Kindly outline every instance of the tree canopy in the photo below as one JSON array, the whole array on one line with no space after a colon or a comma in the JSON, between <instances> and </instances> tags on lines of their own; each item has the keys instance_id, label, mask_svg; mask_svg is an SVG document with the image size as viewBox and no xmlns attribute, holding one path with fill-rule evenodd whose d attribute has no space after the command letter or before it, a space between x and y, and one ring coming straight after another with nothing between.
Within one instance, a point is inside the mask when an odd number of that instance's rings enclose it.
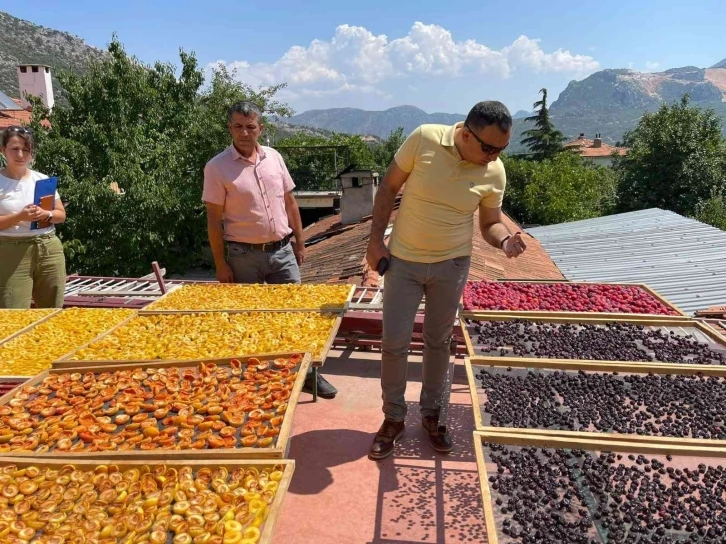
<instances>
[{"instance_id":1,"label":"tree canopy","mask_svg":"<svg viewBox=\"0 0 726 544\"><path fill-rule=\"evenodd\" d=\"M624 136L623 143L629 150L628 154L616 159L614 167L619 177L619 211L629 211L656 207L673 211L683 215L692 215L714 195L722 195L726 186L726 143L721 133L721 120L712 109L705 110L689 105L689 96L685 95L679 103L665 104L656 112L645 114L635 129Z\"/></svg>"},{"instance_id":2,"label":"tree canopy","mask_svg":"<svg viewBox=\"0 0 726 544\"><path fill-rule=\"evenodd\" d=\"M562 150L562 143L565 139L562 133L555 126L550 117L547 102L547 89L543 87L540 91L542 98L534 103L533 107L537 111L536 115L530 116L525 118L525 122L534 122L535 128L526 130L521 134L525 137L520 142L527 146L535 159L540 160L551 158Z\"/></svg>"},{"instance_id":3,"label":"tree canopy","mask_svg":"<svg viewBox=\"0 0 726 544\"><path fill-rule=\"evenodd\" d=\"M268 114L289 115L290 109L273 98L283 85L256 90L235 80L234 75L221 68L214 71L209 85L204 88L205 76L194 55L180 51L180 67L159 63L149 66L126 54L120 42L114 37L105 56L82 75L67 72L59 74L67 105L58 105L51 112L35 106L32 123L38 142L35 168L49 175L58 175L60 196L67 201L68 220L59 230L71 270L80 273L112 275L137 275L148 272L151 261L159 260L172 272L184 271L200 259L202 245L206 237L206 217L201 199L204 163L229 145L225 114L227 107L235 100L245 99L257 102ZM125 193L121 196L109 188L113 182ZM52 128L46 128L40 122L48 118Z\"/></svg>"},{"instance_id":4,"label":"tree canopy","mask_svg":"<svg viewBox=\"0 0 726 544\"><path fill-rule=\"evenodd\" d=\"M552 158L536 161L507 157L503 159L507 174L507 187L504 198L504 210L520 223L545 225L597 217L611 212L615 197L616 181L614 173L611 169L586 162L577 155L570 153L559 153Z\"/></svg>"}]
</instances>

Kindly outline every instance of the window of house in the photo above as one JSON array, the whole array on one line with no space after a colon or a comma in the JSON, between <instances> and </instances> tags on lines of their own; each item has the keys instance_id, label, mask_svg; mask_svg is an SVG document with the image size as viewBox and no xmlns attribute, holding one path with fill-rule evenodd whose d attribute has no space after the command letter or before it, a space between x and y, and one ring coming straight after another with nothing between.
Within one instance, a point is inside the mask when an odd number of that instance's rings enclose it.
<instances>
[{"instance_id":1,"label":"window of house","mask_svg":"<svg viewBox=\"0 0 726 544\"><path fill-rule=\"evenodd\" d=\"M38 67L36 66L32 66L32 68L31 68L33 73L37 73L38 71Z\"/></svg>"},{"instance_id":2,"label":"window of house","mask_svg":"<svg viewBox=\"0 0 726 544\"><path fill-rule=\"evenodd\" d=\"M20 72L23 73L27 73L27 67L25 66L21 66L20 68Z\"/></svg>"}]
</instances>

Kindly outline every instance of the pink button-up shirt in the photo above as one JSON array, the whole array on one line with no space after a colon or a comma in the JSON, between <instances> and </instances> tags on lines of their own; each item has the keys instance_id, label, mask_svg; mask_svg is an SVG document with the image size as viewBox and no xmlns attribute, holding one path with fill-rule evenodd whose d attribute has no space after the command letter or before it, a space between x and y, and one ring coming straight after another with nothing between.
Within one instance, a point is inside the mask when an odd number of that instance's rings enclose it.
<instances>
[{"instance_id":1,"label":"pink button-up shirt","mask_svg":"<svg viewBox=\"0 0 726 544\"><path fill-rule=\"evenodd\" d=\"M257 146L257 161L254 163L241 156L234 146L230 146L207 163L204 172L203 201L224 206L223 216L225 239L229 241L252 243L264 243L277 241L282 239L292 232L288 220L285 204L285 193L293 190L295 185L280 154L274 149L264 146Z\"/></svg>"}]
</instances>

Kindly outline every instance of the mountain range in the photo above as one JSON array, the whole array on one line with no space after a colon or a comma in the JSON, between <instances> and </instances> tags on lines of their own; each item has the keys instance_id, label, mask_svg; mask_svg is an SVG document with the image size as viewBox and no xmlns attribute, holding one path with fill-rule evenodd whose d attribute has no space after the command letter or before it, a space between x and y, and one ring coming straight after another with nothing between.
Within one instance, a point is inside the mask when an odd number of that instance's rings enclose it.
<instances>
[{"instance_id":1,"label":"mountain range","mask_svg":"<svg viewBox=\"0 0 726 544\"><path fill-rule=\"evenodd\" d=\"M61 70L82 71L90 59L100 58L102 51L85 43L82 39L71 34L40 26L28 21L14 17L6 12L0 11L0 90L11 97L19 98L18 79L16 68L18 64L37 64L50 66L56 100L60 98L61 88L55 76Z\"/></svg>"},{"instance_id":2,"label":"mountain range","mask_svg":"<svg viewBox=\"0 0 726 544\"><path fill-rule=\"evenodd\" d=\"M726 120L726 59L708 68L689 66L651 73L622 69L608 69L599 71L580 81L571 81L550 106L551 116L556 126L570 139L584 132L588 137L601 132L604 142L617 143L625 132L635 127L643 113L656 110L662 103L679 100L686 92L690 93L692 104L713 109ZM82 71L88 62L103 55L102 51L87 44L77 36L37 25L0 11L0 90L12 97L19 97L16 69L18 63L50 65L55 75L61 70ZM327 135L330 131L386 138L400 126L408 133L421 124L432 123L452 124L464 119L464 114L435 112L429 114L414 106L404 105L381 111L370 111L353 108L311 110L277 121L277 138L298 133ZM515 114L511 151L521 151L521 133L532 125L523 121L531 112L519 110ZM54 77L54 89L57 100L62 92ZM540 96L532 96L533 103Z\"/></svg>"},{"instance_id":3,"label":"mountain range","mask_svg":"<svg viewBox=\"0 0 726 544\"><path fill-rule=\"evenodd\" d=\"M580 81L572 81L550 106L550 113L554 123L568 138L573 138L583 132L591 137L596 132L601 133L604 141L613 144L620 140L625 132L634 128L644 112L656 111L664 102L678 101L686 93L690 93L692 104L705 108L712 108L726 119L726 58L708 69L690 66L653 73L641 72L625 69L608 69L599 71ZM352 108L339 108L307 111L286 119L287 123L353 134L368 134L384 138L401 125L407 133L424 123L452 124L465 119L465 114L427 113L413 106L399 106L383 111L369 111ZM521 132L532 126L522 120L531 113L521 110L513 114L514 122L512 145L514 151L523 150L519 143ZM726 135L726 122L723 129Z\"/></svg>"}]
</instances>

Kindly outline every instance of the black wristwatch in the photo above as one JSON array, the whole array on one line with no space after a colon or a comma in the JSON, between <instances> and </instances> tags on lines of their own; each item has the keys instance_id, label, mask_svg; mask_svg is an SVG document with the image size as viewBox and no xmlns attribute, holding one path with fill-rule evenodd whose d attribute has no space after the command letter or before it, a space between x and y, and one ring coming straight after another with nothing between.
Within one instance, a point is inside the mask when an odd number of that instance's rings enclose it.
<instances>
[{"instance_id":1,"label":"black wristwatch","mask_svg":"<svg viewBox=\"0 0 726 544\"><path fill-rule=\"evenodd\" d=\"M500 244L500 249L504 250L503 249L504 245L508 239L512 237L512 235L510 234L506 236L505 236L502 240Z\"/></svg>"}]
</instances>

